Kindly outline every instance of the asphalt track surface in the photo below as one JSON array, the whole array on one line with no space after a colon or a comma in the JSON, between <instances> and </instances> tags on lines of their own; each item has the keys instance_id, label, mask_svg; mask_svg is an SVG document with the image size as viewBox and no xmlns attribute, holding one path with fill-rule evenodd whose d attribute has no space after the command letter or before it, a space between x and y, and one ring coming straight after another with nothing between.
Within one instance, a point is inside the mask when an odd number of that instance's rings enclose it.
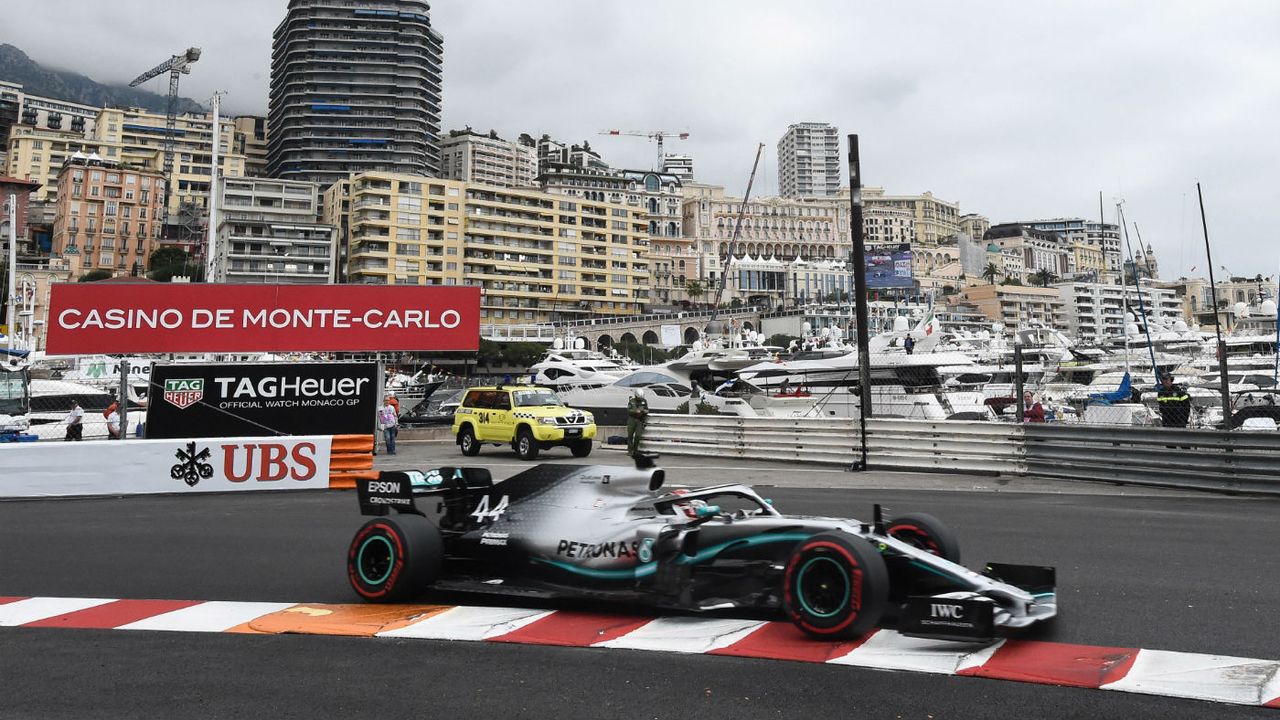
<instances>
[{"instance_id":1,"label":"asphalt track surface","mask_svg":"<svg viewBox=\"0 0 1280 720\"><path fill-rule=\"evenodd\" d=\"M1279 717L1274 710L1020 683L772 661L613 650L307 636L270 636L0 628L0 717L320 717L691 718L984 718ZM958 532L967 565L990 560L1057 565L1063 616L1036 639L1266 658L1280 658L1280 560L1275 551L1280 503L1268 500L1164 492L1145 494L1111 486L1032 484L1025 493L1000 483L988 489L939 489L939 475L918 478L924 489L905 489L911 479L897 476L855 482L885 487L771 487L764 490L784 512L868 517L873 501L897 511L920 510L941 516ZM313 602L353 602L342 565L346 544L361 520L351 492L299 493L0 502L0 595ZM710 483L777 474L767 465L670 458L685 469L676 481ZM380 464L457 463L456 450L441 443L378 459ZM509 453L486 451L477 464L491 463L500 478L522 467ZM593 462L621 462L621 456L597 453Z\"/></svg>"}]
</instances>

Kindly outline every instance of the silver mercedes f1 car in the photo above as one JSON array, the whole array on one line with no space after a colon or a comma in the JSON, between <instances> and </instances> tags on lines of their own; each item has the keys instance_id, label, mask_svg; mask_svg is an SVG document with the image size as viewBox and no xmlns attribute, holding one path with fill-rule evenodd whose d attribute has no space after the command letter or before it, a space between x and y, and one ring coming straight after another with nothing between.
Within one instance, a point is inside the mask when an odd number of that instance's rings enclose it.
<instances>
[{"instance_id":1,"label":"silver mercedes f1 car","mask_svg":"<svg viewBox=\"0 0 1280 720\"><path fill-rule=\"evenodd\" d=\"M370 602L397 602L417 597L430 589L607 601L689 611L725 610L782 611L798 628L815 637L833 639L857 637L888 620L908 635L963 641L987 639L1004 629L1022 628L1056 616L1055 568L991 563L980 574L960 565L957 538L938 519L920 512L883 518L878 505L870 523L852 519L785 515L750 488L737 484L664 491L665 472L643 457L634 466L541 464L497 483L485 468L447 467L425 472L381 472L379 479L358 481L357 494L362 514L374 516L355 533L347 555L348 576L357 595Z\"/></svg>"}]
</instances>

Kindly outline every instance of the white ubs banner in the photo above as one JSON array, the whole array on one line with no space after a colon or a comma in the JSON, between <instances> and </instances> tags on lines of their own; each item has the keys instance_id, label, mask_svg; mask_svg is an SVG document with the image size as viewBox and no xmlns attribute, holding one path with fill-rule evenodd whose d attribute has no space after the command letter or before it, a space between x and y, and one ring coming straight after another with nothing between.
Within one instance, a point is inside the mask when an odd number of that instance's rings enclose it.
<instances>
[{"instance_id":1,"label":"white ubs banner","mask_svg":"<svg viewBox=\"0 0 1280 720\"><path fill-rule=\"evenodd\" d=\"M5 498L178 493L199 493L258 490L328 489L331 436L291 436L285 437L20 443L0 444L0 496Z\"/></svg>"}]
</instances>

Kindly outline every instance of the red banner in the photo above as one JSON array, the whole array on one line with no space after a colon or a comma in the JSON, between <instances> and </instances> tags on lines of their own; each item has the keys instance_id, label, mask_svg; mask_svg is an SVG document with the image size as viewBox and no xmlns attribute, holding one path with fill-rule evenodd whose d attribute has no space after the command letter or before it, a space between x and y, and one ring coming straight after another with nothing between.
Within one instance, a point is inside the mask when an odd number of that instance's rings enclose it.
<instances>
[{"instance_id":1,"label":"red banner","mask_svg":"<svg viewBox=\"0 0 1280 720\"><path fill-rule=\"evenodd\" d=\"M46 349L49 354L340 351L473 351L479 348L480 289L475 287L335 285L236 285L167 283L145 284L61 283L52 285Z\"/></svg>"}]
</instances>

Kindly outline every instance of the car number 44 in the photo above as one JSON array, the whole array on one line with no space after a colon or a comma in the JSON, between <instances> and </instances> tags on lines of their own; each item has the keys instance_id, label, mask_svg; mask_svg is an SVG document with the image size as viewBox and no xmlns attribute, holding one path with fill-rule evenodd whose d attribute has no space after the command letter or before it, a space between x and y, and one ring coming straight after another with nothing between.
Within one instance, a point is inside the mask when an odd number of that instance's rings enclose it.
<instances>
[{"instance_id":1,"label":"car number 44","mask_svg":"<svg viewBox=\"0 0 1280 720\"><path fill-rule=\"evenodd\" d=\"M487 520L497 520L505 511L509 504L509 498L505 495L501 497L497 504L490 508L490 503L488 495L481 497L480 501L476 508L470 515L480 522Z\"/></svg>"}]
</instances>

